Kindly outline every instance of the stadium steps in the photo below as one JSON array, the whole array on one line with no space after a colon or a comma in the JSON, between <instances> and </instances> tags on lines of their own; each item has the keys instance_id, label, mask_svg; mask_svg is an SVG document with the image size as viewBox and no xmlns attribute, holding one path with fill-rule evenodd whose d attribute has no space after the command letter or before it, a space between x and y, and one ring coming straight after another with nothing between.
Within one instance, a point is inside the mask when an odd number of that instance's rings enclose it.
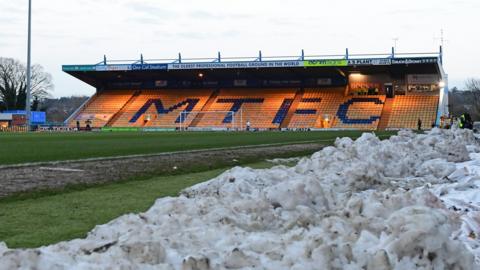
<instances>
[{"instance_id":1,"label":"stadium steps","mask_svg":"<svg viewBox=\"0 0 480 270\"><path fill-rule=\"evenodd\" d=\"M388 126L388 125L392 111L393 104L394 102L394 98L386 98L383 108L379 124L378 125L378 130L385 130Z\"/></svg>"},{"instance_id":2,"label":"stadium steps","mask_svg":"<svg viewBox=\"0 0 480 270\"><path fill-rule=\"evenodd\" d=\"M89 102L87 106L84 106L80 112L75 118L81 117L83 119L82 122L87 119L90 120L90 124L92 128L99 128L104 127L107 122L111 119L114 114L118 112L123 105L132 97L133 91L131 90L119 90L117 91L111 91L99 93L96 94L94 99ZM71 127L75 127L75 123L71 122Z\"/></svg>"},{"instance_id":3,"label":"stadium steps","mask_svg":"<svg viewBox=\"0 0 480 270\"><path fill-rule=\"evenodd\" d=\"M302 99L304 94L304 90L303 89L299 89L296 93L293 101L285 118L282 122L280 126L280 128L287 128L292 118L295 113L299 103L300 103Z\"/></svg>"},{"instance_id":4,"label":"stadium steps","mask_svg":"<svg viewBox=\"0 0 480 270\"><path fill-rule=\"evenodd\" d=\"M125 110L125 109L129 107L131 103L133 103L136 98L141 94L141 91L139 90L137 91L135 91L128 101L118 110L106 124L105 126L107 127L111 127L122 115Z\"/></svg>"},{"instance_id":5,"label":"stadium steps","mask_svg":"<svg viewBox=\"0 0 480 270\"><path fill-rule=\"evenodd\" d=\"M212 105L216 100L219 94L220 90L215 90L211 95L208 100L202 108L201 111L209 111L209 110ZM200 114L196 116L189 126L190 127L195 127L200 123L202 119L205 114Z\"/></svg>"},{"instance_id":6,"label":"stadium steps","mask_svg":"<svg viewBox=\"0 0 480 270\"><path fill-rule=\"evenodd\" d=\"M77 110L68 117L66 121L65 121L68 126L72 127L76 127L76 117L81 113L97 98L98 94L96 93L92 96L81 105Z\"/></svg>"}]
</instances>

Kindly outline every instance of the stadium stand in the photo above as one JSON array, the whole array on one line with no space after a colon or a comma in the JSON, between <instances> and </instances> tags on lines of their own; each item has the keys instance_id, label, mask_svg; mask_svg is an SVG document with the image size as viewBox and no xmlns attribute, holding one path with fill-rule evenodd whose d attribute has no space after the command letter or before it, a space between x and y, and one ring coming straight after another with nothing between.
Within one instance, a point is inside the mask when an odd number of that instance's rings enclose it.
<instances>
[{"instance_id":1,"label":"stadium stand","mask_svg":"<svg viewBox=\"0 0 480 270\"><path fill-rule=\"evenodd\" d=\"M438 95L411 95L388 98L383 95L344 95L344 88L294 89L285 89L224 89L217 91L201 89L167 90L152 90L134 91L122 90L96 94L69 124L73 128L78 120L82 121L90 120L92 127L97 128L106 126L115 127L155 127L176 128L180 126L200 128L244 128L248 120L251 124L251 128L262 129L276 129L283 127L294 129L325 128L377 130L378 129L415 128L420 118L424 128L428 128L436 119ZM229 112L235 112L233 119Z\"/></svg>"},{"instance_id":2,"label":"stadium stand","mask_svg":"<svg viewBox=\"0 0 480 270\"><path fill-rule=\"evenodd\" d=\"M363 96L361 97L347 97L342 104L340 104L336 115L334 127L339 128L366 129L364 130L376 130L380 120L385 100L385 96Z\"/></svg>"},{"instance_id":3,"label":"stadium stand","mask_svg":"<svg viewBox=\"0 0 480 270\"><path fill-rule=\"evenodd\" d=\"M416 129L418 120L421 119L423 128L429 128L436 118L438 102L439 97L430 95L409 95L405 96L395 96L392 106L392 109L387 128L407 128Z\"/></svg>"},{"instance_id":4,"label":"stadium stand","mask_svg":"<svg viewBox=\"0 0 480 270\"><path fill-rule=\"evenodd\" d=\"M91 127L98 128L105 126L113 116L116 113L131 99L135 92L131 90L120 90L118 91L113 91L98 93L94 96L92 98L88 104L75 116L69 124L70 127L76 127L76 121L82 122L82 127L85 121L90 121Z\"/></svg>"},{"instance_id":5,"label":"stadium stand","mask_svg":"<svg viewBox=\"0 0 480 270\"><path fill-rule=\"evenodd\" d=\"M336 112L338 105L343 98L343 88L339 89L306 89L300 102L288 126L290 128L301 128L301 129L314 127L319 128L323 127L322 121L325 115L332 119Z\"/></svg>"},{"instance_id":6,"label":"stadium stand","mask_svg":"<svg viewBox=\"0 0 480 270\"><path fill-rule=\"evenodd\" d=\"M385 130L388 126L388 123L390 119L393 105L394 98L386 98L384 104L382 111L380 120L378 124L377 129L381 130Z\"/></svg>"},{"instance_id":7,"label":"stadium stand","mask_svg":"<svg viewBox=\"0 0 480 270\"><path fill-rule=\"evenodd\" d=\"M291 120L288 126L290 128L327 128L358 129L363 129L372 130L377 129L379 120L382 112L383 104L385 100L385 96L369 96L353 97L349 96L345 97L343 88L332 89L307 89L304 94L302 100L299 104L294 115Z\"/></svg>"},{"instance_id":8,"label":"stadium stand","mask_svg":"<svg viewBox=\"0 0 480 270\"><path fill-rule=\"evenodd\" d=\"M180 111L201 111L210 96L213 90L177 90L173 95L171 91L163 90L144 90L137 95L130 105L125 107L120 113L118 119L111 125L114 127L136 127L140 126L151 127L166 127L173 128L178 127L180 122L187 127L194 118L185 113L185 119L180 119Z\"/></svg>"},{"instance_id":9,"label":"stadium stand","mask_svg":"<svg viewBox=\"0 0 480 270\"><path fill-rule=\"evenodd\" d=\"M429 128L433 125L440 125L442 117L449 117L448 104L448 86L442 64L444 51L428 53L411 53L349 54L347 49L345 55L308 55L286 56L273 56L263 57L260 50L258 57L222 57L220 53L214 58L182 58L180 53L176 59L157 59L111 60L104 56L103 61L88 65L63 65L62 70L97 89L97 93L68 118L64 123L72 128L79 119L82 125L90 123L92 128L106 127L105 131L142 130L152 131L175 128L195 130L244 129L248 126L252 129L268 130L273 129L357 129L366 130L410 128L416 129L420 118L423 128Z\"/></svg>"},{"instance_id":10,"label":"stadium stand","mask_svg":"<svg viewBox=\"0 0 480 270\"><path fill-rule=\"evenodd\" d=\"M252 128L267 129L279 128L284 114L288 113L289 103L295 97L296 89L222 89L207 111L213 112L218 111L222 111L226 112L231 111L236 112L233 120L230 114L204 114L201 120L194 127L223 127L230 123L242 123L239 125L244 126L248 120Z\"/></svg>"}]
</instances>

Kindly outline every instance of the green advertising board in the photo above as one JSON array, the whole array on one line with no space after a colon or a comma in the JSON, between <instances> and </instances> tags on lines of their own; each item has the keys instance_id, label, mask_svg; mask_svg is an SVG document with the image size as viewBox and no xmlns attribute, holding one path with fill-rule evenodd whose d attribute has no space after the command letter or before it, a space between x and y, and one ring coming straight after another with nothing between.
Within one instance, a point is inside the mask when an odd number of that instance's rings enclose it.
<instances>
[{"instance_id":1,"label":"green advertising board","mask_svg":"<svg viewBox=\"0 0 480 270\"><path fill-rule=\"evenodd\" d=\"M142 128L142 131L145 132L170 132L175 131L175 128L157 128L152 127L148 128Z\"/></svg>"},{"instance_id":2,"label":"green advertising board","mask_svg":"<svg viewBox=\"0 0 480 270\"><path fill-rule=\"evenodd\" d=\"M175 128L162 128L150 127L146 128L136 127L104 127L100 129L103 132L168 132L175 131Z\"/></svg>"},{"instance_id":3,"label":"green advertising board","mask_svg":"<svg viewBox=\"0 0 480 270\"><path fill-rule=\"evenodd\" d=\"M321 67L326 66L324 67L339 66L348 66L348 61L345 59L337 59L333 60L310 60L304 61L304 66L307 67Z\"/></svg>"},{"instance_id":4,"label":"green advertising board","mask_svg":"<svg viewBox=\"0 0 480 270\"><path fill-rule=\"evenodd\" d=\"M135 132L140 131L140 128L134 127L104 127L100 130L103 132Z\"/></svg>"}]
</instances>

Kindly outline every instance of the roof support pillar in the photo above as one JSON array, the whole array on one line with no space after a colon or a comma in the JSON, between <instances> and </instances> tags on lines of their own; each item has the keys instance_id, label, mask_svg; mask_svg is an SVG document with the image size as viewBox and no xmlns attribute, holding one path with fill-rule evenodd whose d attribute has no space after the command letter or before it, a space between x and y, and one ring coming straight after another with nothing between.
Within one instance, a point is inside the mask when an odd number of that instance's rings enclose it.
<instances>
[{"instance_id":1,"label":"roof support pillar","mask_svg":"<svg viewBox=\"0 0 480 270\"><path fill-rule=\"evenodd\" d=\"M440 62L443 66L443 47L444 46L440 45L439 50Z\"/></svg>"}]
</instances>

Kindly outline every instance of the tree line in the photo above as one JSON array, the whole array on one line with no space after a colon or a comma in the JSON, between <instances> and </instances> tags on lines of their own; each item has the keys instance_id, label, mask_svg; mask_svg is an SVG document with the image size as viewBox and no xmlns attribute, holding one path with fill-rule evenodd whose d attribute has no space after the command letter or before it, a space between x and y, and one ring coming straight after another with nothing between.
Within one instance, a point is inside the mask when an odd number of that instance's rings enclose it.
<instances>
[{"instance_id":1,"label":"tree line","mask_svg":"<svg viewBox=\"0 0 480 270\"><path fill-rule=\"evenodd\" d=\"M5 110L24 110L26 106L27 86L27 68L25 64L16 59L0 57L0 111ZM38 110L41 101L49 97L54 88L52 81L52 76L40 65L37 64L32 66L31 71L31 86L32 106L32 110Z\"/></svg>"},{"instance_id":2,"label":"tree line","mask_svg":"<svg viewBox=\"0 0 480 270\"><path fill-rule=\"evenodd\" d=\"M469 113L474 121L480 121L480 79L472 78L466 80L465 85L463 91L455 87L449 90L449 110L450 114L457 117L464 113Z\"/></svg>"}]
</instances>

